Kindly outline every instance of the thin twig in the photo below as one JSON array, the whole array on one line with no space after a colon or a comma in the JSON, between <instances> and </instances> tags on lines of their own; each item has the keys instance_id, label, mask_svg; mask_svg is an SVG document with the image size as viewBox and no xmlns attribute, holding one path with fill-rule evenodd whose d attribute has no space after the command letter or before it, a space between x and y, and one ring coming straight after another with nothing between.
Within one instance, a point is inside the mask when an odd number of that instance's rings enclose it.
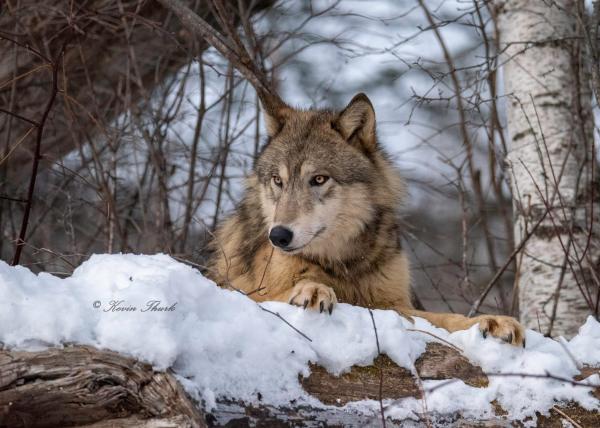
<instances>
[{"instance_id":1,"label":"thin twig","mask_svg":"<svg viewBox=\"0 0 600 428\"><path fill-rule=\"evenodd\" d=\"M34 126L39 127L41 124L37 122L24 116L20 115L16 113L0 107L0 112L10 115L24 121L29 123Z\"/></svg>"},{"instance_id":2,"label":"thin twig","mask_svg":"<svg viewBox=\"0 0 600 428\"><path fill-rule=\"evenodd\" d=\"M552 410L556 411L558 413L566 419L576 428L583 428L581 425L576 422L570 417L565 413L559 409L555 404L552 408Z\"/></svg>"},{"instance_id":3,"label":"thin twig","mask_svg":"<svg viewBox=\"0 0 600 428\"><path fill-rule=\"evenodd\" d=\"M312 342L312 339L311 339L304 333L298 329L289 322L278 313L265 308L259 304L258 306L264 311L273 315L280 319L295 331L310 342Z\"/></svg>"},{"instance_id":4,"label":"thin twig","mask_svg":"<svg viewBox=\"0 0 600 428\"><path fill-rule=\"evenodd\" d=\"M378 370L379 368L379 399L380 411L381 415L382 427L385 428L386 426L386 422L383 404L383 394L382 390L383 386L383 370L379 364ZM380 346L378 337L378 333L377 329L372 310L369 308L368 310L371 318L374 331L375 335L377 350L378 357L381 356Z\"/></svg>"},{"instance_id":5,"label":"thin twig","mask_svg":"<svg viewBox=\"0 0 600 428\"><path fill-rule=\"evenodd\" d=\"M429 335L433 337L438 340L442 341L443 342L454 349L463 354L463 351L459 348L450 342L430 332L424 330L416 329L407 329L407 331L417 332Z\"/></svg>"},{"instance_id":6,"label":"thin twig","mask_svg":"<svg viewBox=\"0 0 600 428\"><path fill-rule=\"evenodd\" d=\"M523 248L532 235L534 234L536 230L546 217L549 211L547 209L542 216L525 236L518 245L512 252L506 260L502 267L498 270L494 276L487 285L481 294L473 304L466 317L472 317L476 313L488 294L494 286L501 276L511 263L514 258Z\"/></svg>"}]
</instances>

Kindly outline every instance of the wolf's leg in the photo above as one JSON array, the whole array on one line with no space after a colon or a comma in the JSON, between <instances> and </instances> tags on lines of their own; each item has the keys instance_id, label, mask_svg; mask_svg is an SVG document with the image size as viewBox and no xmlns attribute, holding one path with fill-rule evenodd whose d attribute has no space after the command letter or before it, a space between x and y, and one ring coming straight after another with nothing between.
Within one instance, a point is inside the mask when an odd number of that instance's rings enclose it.
<instances>
[{"instance_id":1,"label":"wolf's leg","mask_svg":"<svg viewBox=\"0 0 600 428\"><path fill-rule=\"evenodd\" d=\"M337 302L336 296L332 288L321 283L306 279L302 279L296 283L294 287L282 297L289 303L294 305L317 310L317 308L320 312L327 311L331 314L333 310L334 306Z\"/></svg>"},{"instance_id":2,"label":"wolf's leg","mask_svg":"<svg viewBox=\"0 0 600 428\"><path fill-rule=\"evenodd\" d=\"M518 321L512 317L497 315L485 315L469 318L459 314L437 313L402 308L400 312L409 315L424 318L434 325L445 329L451 332L468 329L473 325L479 323L479 328L485 338L489 334L516 346L525 346L525 334L524 329Z\"/></svg>"}]
</instances>

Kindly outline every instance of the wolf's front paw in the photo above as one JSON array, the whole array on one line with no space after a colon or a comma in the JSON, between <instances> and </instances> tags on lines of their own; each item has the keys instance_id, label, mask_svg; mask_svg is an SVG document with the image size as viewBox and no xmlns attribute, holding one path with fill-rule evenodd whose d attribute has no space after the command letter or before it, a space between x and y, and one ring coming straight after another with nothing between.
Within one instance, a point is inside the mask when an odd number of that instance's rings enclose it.
<instances>
[{"instance_id":1,"label":"wolf's front paw","mask_svg":"<svg viewBox=\"0 0 600 428\"><path fill-rule=\"evenodd\" d=\"M309 308L316 310L317 308L322 313L325 309L331 314L334 306L337 302L335 294L332 288L320 283L309 281L301 281L293 287L289 303L298 306L303 306L304 309Z\"/></svg>"},{"instance_id":2,"label":"wolf's front paw","mask_svg":"<svg viewBox=\"0 0 600 428\"><path fill-rule=\"evenodd\" d=\"M498 338L512 345L525 347L525 332L523 327L516 319L507 316L493 315L482 315L484 316L477 317L480 330L484 338L490 335Z\"/></svg>"}]
</instances>

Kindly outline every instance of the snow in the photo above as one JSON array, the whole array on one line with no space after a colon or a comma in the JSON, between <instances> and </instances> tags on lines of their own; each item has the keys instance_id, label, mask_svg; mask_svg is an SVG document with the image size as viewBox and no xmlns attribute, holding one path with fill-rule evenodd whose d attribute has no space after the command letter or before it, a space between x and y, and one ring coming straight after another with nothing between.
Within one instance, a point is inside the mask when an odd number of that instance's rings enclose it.
<instances>
[{"instance_id":1,"label":"snow","mask_svg":"<svg viewBox=\"0 0 600 428\"><path fill-rule=\"evenodd\" d=\"M220 396L256 402L260 393L263 404L284 405L293 400L315 406L324 406L301 389L297 374L309 375L308 361L318 363L334 374L342 373L354 364L367 365L378 355L371 316L367 309L340 303L331 316L308 311L278 302L256 303L237 292L221 289L194 269L165 255L95 255L76 269L70 277L63 279L45 273L35 274L23 267L11 267L0 260L0 340L6 348L33 350L70 343L86 344L123 353L149 362L158 369L172 368L188 392L210 410ZM413 324L391 311L373 310L381 350L401 366L414 371L414 363L433 336L416 330L426 331L459 347L468 358L489 374L490 384L485 388L470 387L461 381L424 381L425 401L412 398L385 402L386 414L391 417L416 419L423 410L442 414L460 411L469 417L493 417L491 401L496 400L513 418L522 420L532 416L525 424L535 424L535 411L546 414L556 402L576 401L585 409L599 409L600 403L589 393L590 388L555 378L573 379L582 365L600 365L600 323L590 317L573 340L552 340L530 330L527 334L527 349L513 347L494 339L483 339L476 326L468 330L450 334L418 318ZM378 402L364 401L350 404L348 408L371 414L377 411ZM600 376L594 375L582 381L589 385L600 385ZM293 326L288 325L272 313L277 313Z\"/></svg>"},{"instance_id":2,"label":"snow","mask_svg":"<svg viewBox=\"0 0 600 428\"><path fill-rule=\"evenodd\" d=\"M572 339L568 347L572 355L578 360L579 364L585 362L591 365L600 365L600 354L598 351L600 348L600 323L591 317L589 317L586 323L580 328L578 336Z\"/></svg>"}]
</instances>

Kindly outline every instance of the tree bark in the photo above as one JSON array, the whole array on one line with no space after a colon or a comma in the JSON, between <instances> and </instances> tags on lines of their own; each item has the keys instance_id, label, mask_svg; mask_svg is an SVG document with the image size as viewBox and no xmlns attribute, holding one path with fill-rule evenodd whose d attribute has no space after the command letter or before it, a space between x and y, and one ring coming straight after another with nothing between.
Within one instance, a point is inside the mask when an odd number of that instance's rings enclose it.
<instances>
[{"instance_id":1,"label":"tree bark","mask_svg":"<svg viewBox=\"0 0 600 428\"><path fill-rule=\"evenodd\" d=\"M420 398L422 393L418 380L407 370L399 367L384 355L377 358L372 366L361 367L355 366L339 377L331 375L321 367L312 365L310 377L299 379L307 393L334 407L320 408L305 406L274 407L267 404L255 405L219 398L216 409L205 415L199 408L199 404L190 399L170 372L155 372L150 365L110 351L100 350L87 346L62 347L36 352L0 351L0 427L121 427L193 427L214 426L371 426L380 424L380 417L350 412L339 407L350 402L367 399L394 399L406 397ZM426 351L415 364L420 380L435 379L439 380L455 378L475 387L487 387L488 379L479 367L473 365L455 349L438 343L429 343ZM497 405L498 417L487 421L466 420L459 414L443 415L433 414L421 415L421 421L388 420L388 426L425 426L433 420L459 424L464 427L477 426L487 423L496 426L512 426L509 419ZM598 412L590 412L573 405L567 405L557 409L584 426L593 426L600 418ZM539 419L542 427L560 427L564 416L555 411L551 417ZM593 374L598 369L586 368L585 377Z\"/></svg>"},{"instance_id":2,"label":"tree bark","mask_svg":"<svg viewBox=\"0 0 600 428\"><path fill-rule=\"evenodd\" d=\"M534 223L543 218L542 222L529 239L517 259L517 280L520 303L520 319L526 327L540 330L543 334L573 336L589 314L598 315L598 295L597 273L600 265L599 224L598 185L594 168L591 103L588 77L583 62L582 30L578 18L578 0L561 0L550 2L519 0L508 0L499 5L503 70L505 86L510 144L507 162L510 169L515 219L515 242L520 242Z\"/></svg>"}]
</instances>

